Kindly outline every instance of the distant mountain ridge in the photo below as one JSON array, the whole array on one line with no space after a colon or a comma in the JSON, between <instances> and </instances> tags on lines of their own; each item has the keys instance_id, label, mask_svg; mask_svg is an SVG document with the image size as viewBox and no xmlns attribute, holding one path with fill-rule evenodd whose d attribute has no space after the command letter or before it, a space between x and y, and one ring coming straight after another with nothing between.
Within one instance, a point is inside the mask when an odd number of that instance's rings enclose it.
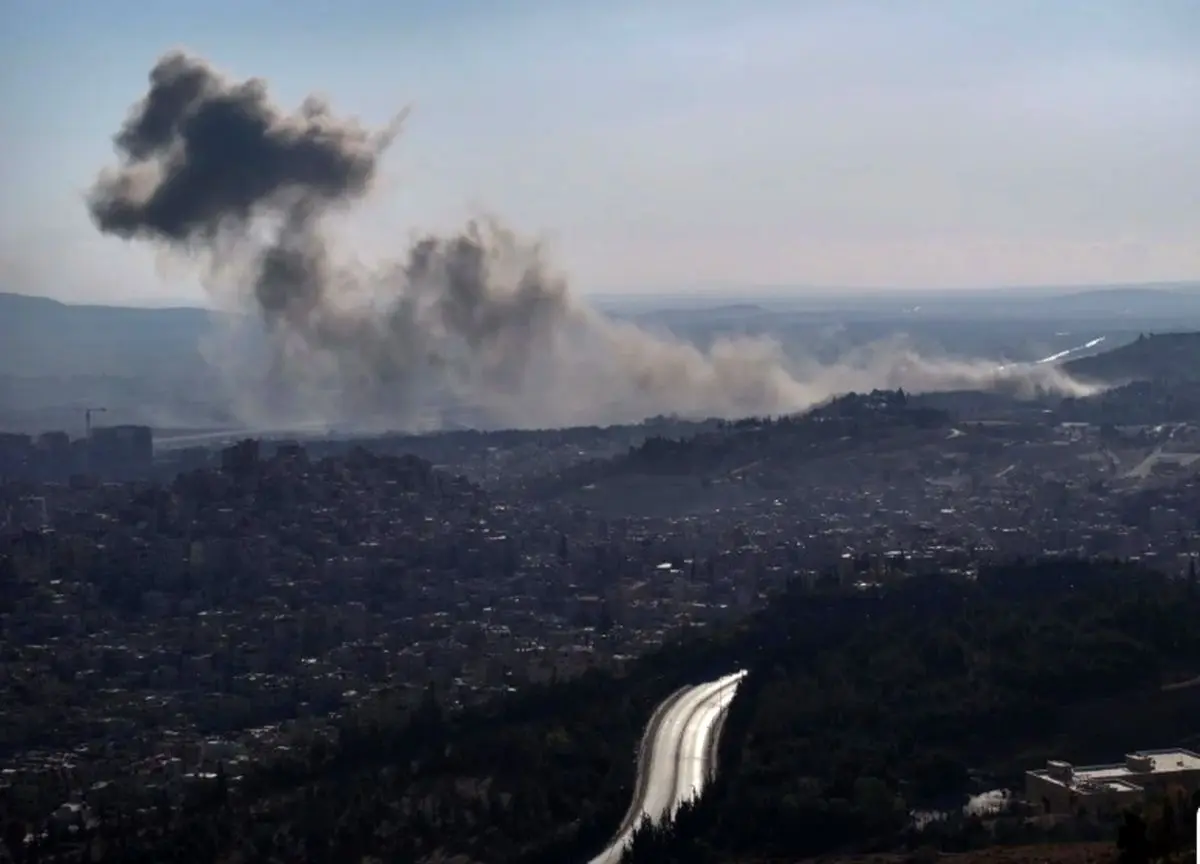
<instances>
[{"instance_id":1,"label":"distant mountain ridge","mask_svg":"<svg viewBox=\"0 0 1200 864\"><path fill-rule=\"evenodd\" d=\"M48 298L0 292L0 375L39 377L89 375L112 376L162 376L193 372L202 367L203 359L199 351L202 339L212 331L212 312L194 307L149 308L68 304Z\"/></svg>"}]
</instances>

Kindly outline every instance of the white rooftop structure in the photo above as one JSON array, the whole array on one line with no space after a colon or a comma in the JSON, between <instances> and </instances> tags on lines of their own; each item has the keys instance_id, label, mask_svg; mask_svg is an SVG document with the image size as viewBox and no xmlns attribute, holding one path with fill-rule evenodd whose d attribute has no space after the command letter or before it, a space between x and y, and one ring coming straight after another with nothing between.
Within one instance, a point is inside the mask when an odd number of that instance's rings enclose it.
<instances>
[{"instance_id":1,"label":"white rooftop structure","mask_svg":"<svg viewBox=\"0 0 1200 864\"><path fill-rule=\"evenodd\" d=\"M1200 755L1189 750L1180 749L1144 750L1128 754L1121 763L1084 766L1074 766L1066 761L1050 760L1044 769L1026 772L1026 800L1032 803L1041 803L1047 813L1073 813L1079 810L1120 810L1142 801L1149 787L1168 788L1177 785L1185 791L1193 792L1200 787Z\"/></svg>"},{"instance_id":2,"label":"white rooftop structure","mask_svg":"<svg viewBox=\"0 0 1200 864\"><path fill-rule=\"evenodd\" d=\"M1055 760L1048 762L1046 769L1032 773L1048 781L1081 791L1106 786L1117 788L1140 785L1157 778L1165 779L1170 775L1194 773L1200 773L1200 754L1181 748L1156 750L1141 750L1127 755L1123 762L1086 766L1073 766L1069 763Z\"/></svg>"}]
</instances>

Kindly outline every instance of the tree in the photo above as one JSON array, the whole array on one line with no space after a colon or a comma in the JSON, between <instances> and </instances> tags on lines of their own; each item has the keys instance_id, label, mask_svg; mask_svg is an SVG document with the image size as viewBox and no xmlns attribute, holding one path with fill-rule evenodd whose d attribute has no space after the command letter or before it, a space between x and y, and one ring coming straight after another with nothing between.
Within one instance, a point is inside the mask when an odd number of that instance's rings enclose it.
<instances>
[{"instance_id":1,"label":"tree","mask_svg":"<svg viewBox=\"0 0 1200 864\"><path fill-rule=\"evenodd\" d=\"M1150 837L1150 850L1153 857L1164 858L1175 850L1178 843L1178 830L1176 810L1169 795L1162 805L1157 818L1147 833Z\"/></svg>"},{"instance_id":2,"label":"tree","mask_svg":"<svg viewBox=\"0 0 1200 864\"><path fill-rule=\"evenodd\" d=\"M25 860L25 838L27 834L27 829L24 823L13 818L4 827L4 842L7 847L10 856L19 864Z\"/></svg>"},{"instance_id":3,"label":"tree","mask_svg":"<svg viewBox=\"0 0 1200 864\"><path fill-rule=\"evenodd\" d=\"M873 833L884 833L897 827L897 817L907 820L907 810L899 805L896 794L882 781L874 777L859 777L854 781L853 792L853 803L860 812L868 830Z\"/></svg>"},{"instance_id":4,"label":"tree","mask_svg":"<svg viewBox=\"0 0 1200 864\"><path fill-rule=\"evenodd\" d=\"M1121 864L1147 864L1150 859L1150 845L1147 835L1147 826L1143 820L1138 814L1128 811L1118 832L1117 845Z\"/></svg>"}]
</instances>

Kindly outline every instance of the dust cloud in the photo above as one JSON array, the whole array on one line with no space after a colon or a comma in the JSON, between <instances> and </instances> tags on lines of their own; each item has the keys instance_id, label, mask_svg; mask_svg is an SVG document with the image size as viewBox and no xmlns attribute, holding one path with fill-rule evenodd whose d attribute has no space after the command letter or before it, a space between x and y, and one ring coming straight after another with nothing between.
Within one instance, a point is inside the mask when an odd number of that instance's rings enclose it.
<instances>
[{"instance_id":1,"label":"dust cloud","mask_svg":"<svg viewBox=\"0 0 1200 864\"><path fill-rule=\"evenodd\" d=\"M148 90L114 138L118 164L100 174L88 196L89 212L100 231L184 257L202 268L204 284L221 307L252 313L269 336L265 352L237 333L207 348L229 384L241 419L256 426L288 417L367 427L426 430L465 414L480 424L531 428L635 421L657 414L724 417L795 412L843 391L902 386L913 391L1001 386L1079 394L1086 388L1047 365L997 368L993 363L929 359L896 342L868 347L829 367L790 359L776 342L761 338L724 338L704 349L603 315L572 294L565 278L551 267L542 249L493 222L473 222L453 236L428 236L412 242L398 261L373 269L345 264L329 229L332 218L360 204L377 185L381 160L401 130L402 117L380 130L337 116L326 102L312 96L291 113L274 104L262 79L232 80L195 55L174 51L162 56L150 72Z\"/></svg>"}]
</instances>

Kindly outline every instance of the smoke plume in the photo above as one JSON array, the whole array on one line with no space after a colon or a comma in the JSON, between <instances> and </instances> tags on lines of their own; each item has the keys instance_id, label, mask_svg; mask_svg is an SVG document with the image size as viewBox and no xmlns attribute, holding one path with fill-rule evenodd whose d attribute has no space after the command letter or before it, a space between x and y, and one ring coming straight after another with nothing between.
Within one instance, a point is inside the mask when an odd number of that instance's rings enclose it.
<instances>
[{"instance_id":1,"label":"smoke plume","mask_svg":"<svg viewBox=\"0 0 1200 864\"><path fill-rule=\"evenodd\" d=\"M94 222L103 233L150 243L200 262L208 290L257 313L269 334L270 355L251 359L245 352L220 351L220 362L236 383L248 421L299 410L337 422L409 428L439 424L449 410L471 409L482 423L547 426L637 420L660 413L727 416L797 411L838 392L890 385L919 390L990 386L1001 383L1079 393L1080 386L1048 366L998 369L993 364L927 360L898 346L876 346L836 366L804 367L769 339L721 339L707 350L606 317L575 298L538 249L493 223L472 223L455 236L420 238L397 263L371 271L339 264L328 232L329 217L362 201L374 188L382 157L400 129L399 121L377 131L335 115L324 101L311 97L292 113L272 103L263 80L232 81L198 57L175 51L160 58L149 75L149 89L114 138L119 165L100 175L87 200Z\"/></svg>"}]
</instances>

